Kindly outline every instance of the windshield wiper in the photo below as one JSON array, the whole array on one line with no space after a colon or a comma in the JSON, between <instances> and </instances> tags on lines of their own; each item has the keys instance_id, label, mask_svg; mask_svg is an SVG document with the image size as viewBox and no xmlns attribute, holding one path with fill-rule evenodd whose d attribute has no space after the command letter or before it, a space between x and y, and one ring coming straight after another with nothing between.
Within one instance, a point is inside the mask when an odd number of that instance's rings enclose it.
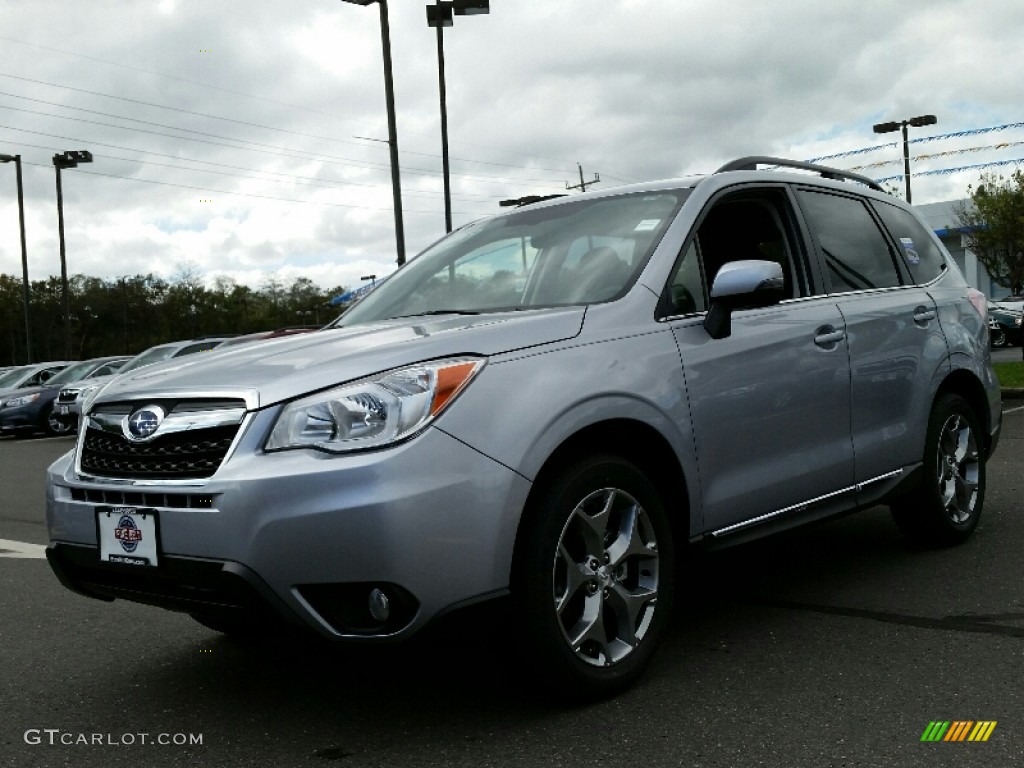
<instances>
[{"instance_id":1,"label":"windshield wiper","mask_svg":"<svg viewBox=\"0 0 1024 768\"><path fill-rule=\"evenodd\" d=\"M413 313L406 315L395 316L390 319L398 319L422 316L449 315L477 315L482 314L478 311L472 310L446 309L437 309Z\"/></svg>"}]
</instances>

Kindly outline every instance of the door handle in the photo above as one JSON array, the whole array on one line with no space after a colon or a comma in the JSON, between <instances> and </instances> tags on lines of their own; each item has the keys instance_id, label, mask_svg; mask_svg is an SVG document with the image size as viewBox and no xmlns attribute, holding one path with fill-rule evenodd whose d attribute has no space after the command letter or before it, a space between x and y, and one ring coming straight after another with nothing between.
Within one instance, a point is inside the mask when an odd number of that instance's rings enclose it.
<instances>
[{"instance_id":1,"label":"door handle","mask_svg":"<svg viewBox=\"0 0 1024 768\"><path fill-rule=\"evenodd\" d=\"M845 330L837 329L830 325L826 325L818 329L814 338L814 343L822 348L832 347L845 338Z\"/></svg>"},{"instance_id":2,"label":"door handle","mask_svg":"<svg viewBox=\"0 0 1024 768\"><path fill-rule=\"evenodd\" d=\"M935 310L924 306L915 307L913 318L915 323L920 324L924 324L936 318L936 314Z\"/></svg>"}]
</instances>

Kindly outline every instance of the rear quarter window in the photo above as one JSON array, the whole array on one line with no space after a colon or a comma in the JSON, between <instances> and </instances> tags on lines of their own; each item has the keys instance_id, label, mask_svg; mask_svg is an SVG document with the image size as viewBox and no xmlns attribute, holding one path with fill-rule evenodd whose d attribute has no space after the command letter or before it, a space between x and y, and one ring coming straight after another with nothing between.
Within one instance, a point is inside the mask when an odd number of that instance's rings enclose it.
<instances>
[{"instance_id":1,"label":"rear quarter window","mask_svg":"<svg viewBox=\"0 0 1024 768\"><path fill-rule=\"evenodd\" d=\"M945 269L945 258L929 233L911 213L897 206L879 201L873 201L873 206L889 232L899 247L900 253L916 284L925 284L935 279Z\"/></svg>"}]
</instances>

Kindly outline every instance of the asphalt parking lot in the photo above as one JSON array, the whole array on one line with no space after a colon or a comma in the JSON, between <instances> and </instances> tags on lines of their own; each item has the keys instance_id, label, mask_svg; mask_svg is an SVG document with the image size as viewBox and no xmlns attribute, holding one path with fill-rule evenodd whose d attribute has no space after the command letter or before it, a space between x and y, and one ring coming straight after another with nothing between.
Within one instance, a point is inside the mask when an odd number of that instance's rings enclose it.
<instances>
[{"instance_id":1,"label":"asphalt parking lot","mask_svg":"<svg viewBox=\"0 0 1024 768\"><path fill-rule=\"evenodd\" d=\"M60 586L39 554L45 543L43 469L71 446L71 439L0 440L0 712L0 764L16 766L590 766L1005 766L1024 762L1024 471L1024 401L1006 401L1004 435L989 469L986 510L975 536L964 546L938 551L915 550L902 539L882 507L749 546L690 558L679 611L666 642L640 685L616 699L580 708L553 703L525 685L523 671L510 661L521 636L504 619L501 604L456 617L410 647L369 650L328 648L287 639L240 646L181 616L123 602L103 603L76 596ZM988 742L921 742L929 722L940 721L996 721Z\"/></svg>"}]
</instances>

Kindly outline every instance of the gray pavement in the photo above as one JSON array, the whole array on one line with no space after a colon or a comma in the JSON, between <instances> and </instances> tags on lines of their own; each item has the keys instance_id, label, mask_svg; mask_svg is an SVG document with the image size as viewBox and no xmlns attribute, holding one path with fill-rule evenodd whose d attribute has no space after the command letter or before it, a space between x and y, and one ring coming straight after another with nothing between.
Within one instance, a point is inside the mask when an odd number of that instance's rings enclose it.
<instances>
[{"instance_id":1,"label":"gray pavement","mask_svg":"<svg viewBox=\"0 0 1024 768\"><path fill-rule=\"evenodd\" d=\"M975 536L964 546L938 551L917 550L905 544L882 507L733 550L691 557L672 631L641 684L618 698L579 708L550 702L523 683L526 671L511 661L521 637L507 621L501 604L457 616L408 648L337 649L287 639L247 645L231 642L181 616L122 602L102 603L71 594L58 584L43 559L0 557L0 713L0 765L23 766L660 766L1007 766L1024 762L1024 517L1024 408L1007 402L1005 435L989 469L987 509ZM44 544L42 472L46 464L71 446L70 439L17 441L0 438L0 540ZM986 743L920 743L921 734L932 720L995 720L998 724ZM202 737L202 745L139 744L142 732L148 740ZM59 743L94 738L103 744Z\"/></svg>"}]
</instances>

